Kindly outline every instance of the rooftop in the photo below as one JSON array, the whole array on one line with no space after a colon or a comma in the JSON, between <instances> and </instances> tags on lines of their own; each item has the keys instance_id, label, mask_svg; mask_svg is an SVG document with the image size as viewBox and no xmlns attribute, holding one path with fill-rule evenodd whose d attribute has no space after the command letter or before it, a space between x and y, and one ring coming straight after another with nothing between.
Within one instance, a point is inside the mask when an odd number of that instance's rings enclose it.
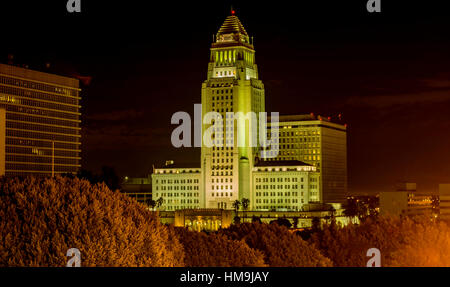
<instances>
[{"instance_id":1,"label":"rooftop","mask_svg":"<svg viewBox=\"0 0 450 287\"><path fill-rule=\"evenodd\" d=\"M256 167L271 166L312 166L312 165L305 163L301 161L295 160L286 160L268 161L264 161L262 160L257 162L253 165Z\"/></svg>"},{"instance_id":2,"label":"rooftop","mask_svg":"<svg viewBox=\"0 0 450 287\"><path fill-rule=\"evenodd\" d=\"M79 80L75 78L39 71L13 65L5 64L0 63L0 74L3 74L15 77L23 78L27 80L33 80L37 82L43 82L51 84L55 84L65 86L72 88L79 89Z\"/></svg>"},{"instance_id":3,"label":"rooftop","mask_svg":"<svg viewBox=\"0 0 450 287\"><path fill-rule=\"evenodd\" d=\"M337 116L333 117L327 116L316 115L313 113L309 113L311 114L288 115L279 115L279 119L278 119L280 123L299 122L315 121L319 121L323 123L323 124L327 124L336 125L336 127L344 128L348 127L347 126L343 121L342 115L340 114ZM271 122L271 118L272 117L268 116L267 121L270 127Z\"/></svg>"},{"instance_id":4,"label":"rooftop","mask_svg":"<svg viewBox=\"0 0 450 287\"><path fill-rule=\"evenodd\" d=\"M234 15L234 11L233 9L231 15L227 17L222 25L218 31L215 43L213 43L211 47L216 48L234 46L238 45L239 46L244 46L248 48L253 49L253 45L250 43L248 34L245 29L238 17Z\"/></svg>"},{"instance_id":5,"label":"rooftop","mask_svg":"<svg viewBox=\"0 0 450 287\"><path fill-rule=\"evenodd\" d=\"M236 15L231 15L226 18L224 22L220 28L217 34L217 36L225 34L241 34L247 36L249 36L248 35L244 27Z\"/></svg>"},{"instance_id":6,"label":"rooftop","mask_svg":"<svg viewBox=\"0 0 450 287\"><path fill-rule=\"evenodd\" d=\"M195 169L200 168L200 164L199 162L193 163L176 163L173 161L165 161L167 162L163 165L159 166L155 166L155 168L160 169Z\"/></svg>"}]
</instances>

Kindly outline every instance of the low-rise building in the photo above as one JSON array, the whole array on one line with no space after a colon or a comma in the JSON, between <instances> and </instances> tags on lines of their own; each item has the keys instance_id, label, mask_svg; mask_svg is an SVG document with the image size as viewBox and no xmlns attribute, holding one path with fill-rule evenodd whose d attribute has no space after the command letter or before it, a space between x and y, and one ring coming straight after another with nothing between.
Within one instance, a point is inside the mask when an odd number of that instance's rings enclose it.
<instances>
[{"instance_id":1,"label":"low-rise building","mask_svg":"<svg viewBox=\"0 0 450 287\"><path fill-rule=\"evenodd\" d=\"M320 202L320 173L316 171L316 167L310 164L295 160L288 160L286 161L261 161L255 164L253 170L253 185L254 189L251 200L253 201L251 205L256 210L277 211L301 211L303 206L311 202Z\"/></svg>"},{"instance_id":2,"label":"low-rise building","mask_svg":"<svg viewBox=\"0 0 450 287\"><path fill-rule=\"evenodd\" d=\"M426 215L431 217L433 214L433 194L425 192L417 192L416 185L415 183L403 183L398 185L395 191L380 192L380 215L405 216L415 216Z\"/></svg>"},{"instance_id":3,"label":"low-rise building","mask_svg":"<svg viewBox=\"0 0 450 287\"><path fill-rule=\"evenodd\" d=\"M185 167L176 165L173 161L168 161L163 167L155 168L153 174L151 175L152 181L152 199L157 202L161 199L161 205L157 207L159 210L172 211L183 209L195 209L201 207L204 199L200 192L201 188L201 169L199 168Z\"/></svg>"}]
</instances>

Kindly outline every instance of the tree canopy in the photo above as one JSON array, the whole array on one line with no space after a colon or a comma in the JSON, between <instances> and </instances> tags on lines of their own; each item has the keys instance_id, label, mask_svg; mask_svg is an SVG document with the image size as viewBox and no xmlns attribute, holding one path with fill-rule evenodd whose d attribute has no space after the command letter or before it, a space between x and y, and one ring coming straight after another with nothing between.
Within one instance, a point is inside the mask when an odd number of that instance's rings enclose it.
<instances>
[{"instance_id":1,"label":"tree canopy","mask_svg":"<svg viewBox=\"0 0 450 287\"><path fill-rule=\"evenodd\" d=\"M23 180L0 178L0 266L64 266L69 258L65 256L68 249L77 247L81 252L81 266L183 266L183 249L176 237L170 236L168 228L160 224L158 218L144 206L123 194L109 190L105 184L92 185L88 181L67 177L45 178L34 178L30 177Z\"/></svg>"},{"instance_id":2,"label":"tree canopy","mask_svg":"<svg viewBox=\"0 0 450 287\"><path fill-rule=\"evenodd\" d=\"M184 228L175 228L176 233L184 247L185 255L185 265L188 267L261 267L265 266L264 261L263 254L259 251L251 249L245 242L237 240L232 240L223 234L207 234L203 232L190 231Z\"/></svg>"},{"instance_id":3,"label":"tree canopy","mask_svg":"<svg viewBox=\"0 0 450 287\"><path fill-rule=\"evenodd\" d=\"M324 267L332 265L330 260L321 255L319 251L299 236L290 232L286 227L275 224L263 224L256 222L251 223L245 223L237 225L233 225L226 229L221 230L220 233L225 234L229 237L235 240L242 240L246 242L249 247L261 251L264 255L265 263L271 267Z\"/></svg>"},{"instance_id":4,"label":"tree canopy","mask_svg":"<svg viewBox=\"0 0 450 287\"><path fill-rule=\"evenodd\" d=\"M450 229L445 223L432 221L428 218L409 218L381 217L377 219L368 219L358 225L351 224L344 227L325 225L322 230L314 233L310 240L325 256L333 261L334 266L349 267L364 267L369 259L366 255L367 249L376 248L381 252L381 266L450 266Z\"/></svg>"}]
</instances>

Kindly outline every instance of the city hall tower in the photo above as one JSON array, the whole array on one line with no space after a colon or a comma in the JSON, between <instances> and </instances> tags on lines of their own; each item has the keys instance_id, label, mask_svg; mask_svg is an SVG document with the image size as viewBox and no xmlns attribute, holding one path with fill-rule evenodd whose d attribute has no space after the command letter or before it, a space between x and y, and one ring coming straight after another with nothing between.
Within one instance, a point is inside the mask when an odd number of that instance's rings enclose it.
<instances>
[{"instance_id":1,"label":"city hall tower","mask_svg":"<svg viewBox=\"0 0 450 287\"><path fill-rule=\"evenodd\" d=\"M252 130L258 131L258 121L251 121L250 112L258 114L265 111L265 104L264 85L258 77L258 71L255 59L255 52L253 44L243 25L232 10L231 15L226 18L213 40L210 50L210 59L208 64L207 79L203 82L201 95L202 111L202 120L207 113L214 112L221 116L220 121L213 120L209 123L202 122L202 137L209 130L213 142L212 146L202 145L201 152L202 194L203 192L204 208L216 208L231 209L233 201L247 199L252 202L252 169L259 152L258 144L251 135ZM237 119L226 113L232 113L242 115ZM256 140L259 138L257 133Z\"/></svg>"}]
</instances>

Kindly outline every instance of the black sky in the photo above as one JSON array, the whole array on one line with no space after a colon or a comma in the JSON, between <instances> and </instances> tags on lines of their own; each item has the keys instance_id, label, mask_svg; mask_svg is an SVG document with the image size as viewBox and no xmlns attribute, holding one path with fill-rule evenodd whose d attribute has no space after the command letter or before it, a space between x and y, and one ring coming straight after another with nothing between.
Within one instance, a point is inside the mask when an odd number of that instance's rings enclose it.
<instances>
[{"instance_id":1,"label":"black sky","mask_svg":"<svg viewBox=\"0 0 450 287\"><path fill-rule=\"evenodd\" d=\"M199 150L172 148L170 142L171 131L170 118L178 110L193 112L193 104L200 102L201 83L205 80L211 40L233 6L250 36L254 36L257 65L266 90L266 110L284 114L311 113L334 116L342 112L348 127L349 188L353 193L389 189L398 181L417 182L420 190L437 190L437 183L450 182L450 23L448 9L431 1L382 1L382 14L371 14L366 11L366 0L304 1L208 1L158 2L136 1L82 1L82 13L74 15L66 12L65 1L11 1L0 4L2 27L0 62L6 62L8 54L14 54L16 64L27 64L34 69L43 70L46 62L52 63L48 71L68 75L92 76L91 84L82 86L83 168L96 171L103 165L114 166L121 176L142 176L151 172L152 164L160 164L167 158L187 163L199 161Z\"/></svg>"}]
</instances>

